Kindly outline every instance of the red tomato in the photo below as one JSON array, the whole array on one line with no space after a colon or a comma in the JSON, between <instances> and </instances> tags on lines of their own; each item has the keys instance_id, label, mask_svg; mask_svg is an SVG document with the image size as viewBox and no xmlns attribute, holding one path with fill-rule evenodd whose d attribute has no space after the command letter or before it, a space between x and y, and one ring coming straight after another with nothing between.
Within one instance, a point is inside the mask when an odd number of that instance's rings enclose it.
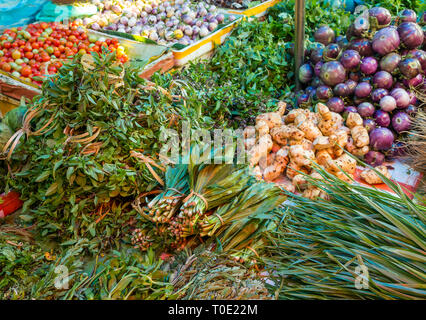
<instances>
[{"instance_id":1,"label":"red tomato","mask_svg":"<svg viewBox=\"0 0 426 320\"><path fill-rule=\"evenodd\" d=\"M33 44L31 45L33 49L39 49L40 47L39 43L37 42L33 42L35 43L31 43Z\"/></svg>"},{"instance_id":2,"label":"red tomato","mask_svg":"<svg viewBox=\"0 0 426 320\"><path fill-rule=\"evenodd\" d=\"M34 56L35 55L31 52L27 52L26 51L25 56L27 59L32 59Z\"/></svg>"},{"instance_id":3,"label":"red tomato","mask_svg":"<svg viewBox=\"0 0 426 320\"><path fill-rule=\"evenodd\" d=\"M9 63L4 63L2 66L2 70L6 72L10 72L12 68L11 67Z\"/></svg>"},{"instance_id":4,"label":"red tomato","mask_svg":"<svg viewBox=\"0 0 426 320\"><path fill-rule=\"evenodd\" d=\"M22 56L20 51L16 50L14 52L13 50L12 57L12 58L16 60L21 58Z\"/></svg>"},{"instance_id":5,"label":"red tomato","mask_svg":"<svg viewBox=\"0 0 426 320\"><path fill-rule=\"evenodd\" d=\"M28 77L32 72L31 67L26 66L22 68L20 73L22 73L20 74L24 77Z\"/></svg>"},{"instance_id":6,"label":"red tomato","mask_svg":"<svg viewBox=\"0 0 426 320\"><path fill-rule=\"evenodd\" d=\"M50 26L45 22L42 22L41 24L40 22L40 26L42 29L46 29Z\"/></svg>"},{"instance_id":7,"label":"red tomato","mask_svg":"<svg viewBox=\"0 0 426 320\"><path fill-rule=\"evenodd\" d=\"M5 42L3 45L3 47L7 49L11 48L11 43L9 42Z\"/></svg>"}]
</instances>

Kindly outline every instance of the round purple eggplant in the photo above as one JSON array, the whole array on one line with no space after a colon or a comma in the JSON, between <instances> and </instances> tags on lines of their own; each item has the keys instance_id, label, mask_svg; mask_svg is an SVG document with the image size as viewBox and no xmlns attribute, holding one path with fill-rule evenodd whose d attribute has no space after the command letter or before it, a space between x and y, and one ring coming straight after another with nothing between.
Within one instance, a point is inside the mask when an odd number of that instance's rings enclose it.
<instances>
[{"instance_id":1,"label":"round purple eggplant","mask_svg":"<svg viewBox=\"0 0 426 320\"><path fill-rule=\"evenodd\" d=\"M340 58L340 62L344 67L345 68L349 70L358 67L359 63L360 63L361 59L359 52L355 50L350 49L343 52Z\"/></svg>"},{"instance_id":2,"label":"round purple eggplant","mask_svg":"<svg viewBox=\"0 0 426 320\"><path fill-rule=\"evenodd\" d=\"M324 63L324 64L321 68L320 77L321 79L326 85L333 86L346 80L346 71L345 69L340 62L336 61L331 61Z\"/></svg>"},{"instance_id":3,"label":"round purple eggplant","mask_svg":"<svg viewBox=\"0 0 426 320\"><path fill-rule=\"evenodd\" d=\"M380 88L389 89L392 87L393 83L393 79L392 75L388 72L383 70L376 72L373 78L373 83L375 87Z\"/></svg>"}]
</instances>

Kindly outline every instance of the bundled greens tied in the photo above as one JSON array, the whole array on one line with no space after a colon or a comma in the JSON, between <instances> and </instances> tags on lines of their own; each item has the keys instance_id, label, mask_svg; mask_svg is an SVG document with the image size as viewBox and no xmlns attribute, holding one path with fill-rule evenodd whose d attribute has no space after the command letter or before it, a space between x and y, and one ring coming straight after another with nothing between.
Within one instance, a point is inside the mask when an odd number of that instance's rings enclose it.
<instances>
[{"instance_id":1,"label":"bundled greens tied","mask_svg":"<svg viewBox=\"0 0 426 320\"><path fill-rule=\"evenodd\" d=\"M259 233L272 217L269 213L284 202L286 197L278 186L256 179L249 168L230 164L191 163L184 164L169 165L166 170L166 181L163 191L147 203L146 207L141 207L141 201L147 194L143 193L133 202L133 207L139 212L144 225L134 230L133 245L145 250L153 245L157 238L159 246L180 249L199 243L203 237L212 238L224 234L223 241L228 249L236 248L243 242L247 244L254 233ZM214 148L210 154L217 154Z\"/></svg>"}]
</instances>

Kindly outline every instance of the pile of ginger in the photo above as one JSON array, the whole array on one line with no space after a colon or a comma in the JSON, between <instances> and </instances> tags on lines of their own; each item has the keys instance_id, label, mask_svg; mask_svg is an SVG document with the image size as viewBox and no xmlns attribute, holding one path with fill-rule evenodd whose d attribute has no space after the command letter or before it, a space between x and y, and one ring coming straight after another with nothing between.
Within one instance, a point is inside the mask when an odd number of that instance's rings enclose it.
<instances>
[{"instance_id":1,"label":"pile of ginger","mask_svg":"<svg viewBox=\"0 0 426 320\"><path fill-rule=\"evenodd\" d=\"M356 169L356 160L345 153L343 149L356 156L364 156L369 150L369 134L363 123L361 116L357 113L349 113L345 122L340 114L330 111L327 106L321 103L316 104L315 112L304 109L296 109L289 111L285 116L286 106L285 102L280 102L278 111L262 114L257 117L255 127L249 127L244 130L245 145L250 163L257 177L267 181L279 183L282 187L291 192L299 191L303 192L303 196L313 199L317 197L327 198L325 193L320 189L308 183L302 172L315 178L322 179L321 175L313 169L313 162L322 167L328 172L345 181L351 181Z\"/></svg>"}]
</instances>

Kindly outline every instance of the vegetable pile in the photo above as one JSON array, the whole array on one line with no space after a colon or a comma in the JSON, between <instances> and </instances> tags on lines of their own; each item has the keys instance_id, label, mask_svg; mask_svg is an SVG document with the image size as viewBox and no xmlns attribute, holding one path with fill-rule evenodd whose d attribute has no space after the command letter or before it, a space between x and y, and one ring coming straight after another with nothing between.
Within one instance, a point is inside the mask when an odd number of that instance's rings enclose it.
<instances>
[{"instance_id":1,"label":"vegetable pile","mask_svg":"<svg viewBox=\"0 0 426 320\"><path fill-rule=\"evenodd\" d=\"M83 54L91 52L100 52L103 46L112 51L117 50L117 58L122 62L127 62L127 57L124 52L117 39L102 39L92 35L88 35L84 29L78 28L75 24L65 25L53 22L52 23L40 22L42 23L31 24L25 27L6 29L0 37L0 69L23 81L31 82L40 86L44 76L56 73L61 66L63 61L71 58L78 53Z\"/></svg>"},{"instance_id":2,"label":"vegetable pile","mask_svg":"<svg viewBox=\"0 0 426 320\"><path fill-rule=\"evenodd\" d=\"M66 64L54 75L43 83L42 92L29 106L23 121L23 128L2 147L2 166L8 169L8 176L2 176L2 191L6 192L11 188L21 194L21 199L25 201L23 209L26 221L37 219L37 224L43 234L54 233L65 238L72 235L83 236L88 233L93 237L96 233L103 234L104 241L125 231L123 226L135 213L130 206L133 195L152 190L158 183L145 166L130 157L130 150L137 149L158 150L156 135L160 134L161 127L169 124L173 108L170 104L170 96L156 94L151 96L150 92L157 89L145 85L145 81L116 61L115 51L89 55L78 56L71 62ZM151 104L156 104L158 108L151 110Z\"/></svg>"},{"instance_id":3,"label":"vegetable pile","mask_svg":"<svg viewBox=\"0 0 426 320\"><path fill-rule=\"evenodd\" d=\"M305 175L310 174L316 178L321 178L314 169L318 165L339 178L351 182L356 169L356 160L345 152L344 149L357 156L361 156L369 153L369 137L367 129L363 125L362 117L357 113L349 113L344 126L343 117L338 113L330 111L326 105L319 102L316 106L317 112L312 112L306 109L293 109L284 116L286 109L286 103L279 103L279 111L262 114L257 117L255 128L247 127L244 132L245 138L245 145L248 152L250 163L259 178L278 183L290 192L303 191L303 195L309 198L326 197L321 189L316 188L307 182ZM381 183L380 179L369 178L374 174L366 172L364 176L368 183L374 184ZM385 166L384 173L388 174Z\"/></svg>"},{"instance_id":4,"label":"vegetable pile","mask_svg":"<svg viewBox=\"0 0 426 320\"><path fill-rule=\"evenodd\" d=\"M186 0L177 0L173 3L168 1L151 1L147 2L140 0L134 2L122 0L113 1L97 2L101 10L97 15L75 21L96 30L107 30L130 34L136 36L143 36L162 45L169 45L178 44L186 46L195 42L218 29L219 25L233 21L237 18L232 15L226 16L222 13L218 12L216 6L207 4L203 2L194 3Z\"/></svg>"},{"instance_id":5,"label":"vegetable pile","mask_svg":"<svg viewBox=\"0 0 426 320\"><path fill-rule=\"evenodd\" d=\"M393 193L359 185L349 184L319 168L318 173L323 178L308 180L329 195L329 200L318 199L314 200L291 194L291 202L285 212L280 212L279 217L283 222L276 231L269 233L270 243L266 246L270 256L264 258L275 283L271 289L279 291L279 299L420 299L424 299L426 292L424 285L425 274L424 265L426 210L424 199L418 198L411 200L402 190L400 186L383 177L384 181Z\"/></svg>"},{"instance_id":6,"label":"vegetable pile","mask_svg":"<svg viewBox=\"0 0 426 320\"><path fill-rule=\"evenodd\" d=\"M345 117L350 113L358 113L364 120L364 124L370 134L370 146L372 150L365 157L366 161L379 166L387 156L397 156L402 149L399 139L410 129L410 115L415 114L418 103L415 93L415 88L425 90L426 53L424 49L424 32L417 22L417 14L412 10L406 9L393 19L389 11L381 7L375 7L361 13L349 27L345 36L335 36L335 32L330 27L323 25L316 30L314 37L317 44L315 48L307 52L307 62L299 69L299 78L307 87L298 97L298 105L302 107L308 105L314 101L323 101L333 112L342 113Z\"/></svg>"},{"instance_id":7,"label":"vegetable pile","mask_svg":"<svg viewBox=\"0 0 426 320\"><path fill-rule=\"evenodd\" d=\"M132 242L134 246L142 250L146 250L151 247L178 250L200 244L200 239L206 237L219 237L223 251L228 251L235 248L243 248L254 239L254 234L262 229L262 225L269 219L258 220L259 216L264 215L284 202L285 198L279 188L273 184L258 181L252 176L247 168L239 169L236 165L226 164L219 165L207 164L195 164L192 159L188 165L184 164L168 165L165 175L166 179L163 191L145 205L141 206L146 193L142 193L134 202L133 206L143 218L143 226L134 230ZM218 150L211 149L211 154L218 156ZM139 154L133 152L132 156L143 159ZM190 156L193 160L195 153L194 148Z\"/></svg>"},{"instance_id":8,"label":"vegetable pile","mask_svg":"<svg viewBox=\"0 0 426 320\"><path fill-rule=\"evenodd\" d=\"M259 4L268 0L259 0L261 1L255 0L206 0L207 4L212 4L222 8L226 8L235 9L239 10L246 9Z\"/></svg>"}]
</instances>

